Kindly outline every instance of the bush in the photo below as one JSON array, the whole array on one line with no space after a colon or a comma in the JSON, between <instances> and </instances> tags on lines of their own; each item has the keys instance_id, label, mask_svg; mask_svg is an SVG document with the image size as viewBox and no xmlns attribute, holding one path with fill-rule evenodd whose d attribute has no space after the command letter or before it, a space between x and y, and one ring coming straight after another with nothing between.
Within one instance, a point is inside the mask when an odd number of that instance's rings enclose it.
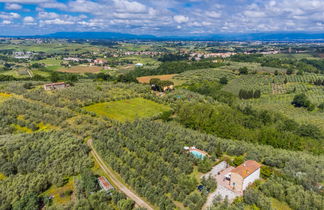
<instances>
[{"instance_id":1,"label":"bush","mask_svg":"<svg viewBox=\"0 0 324 210\"><path fill-rule=\"evenodd\" d=\"M318 105L318 109L321 111L324 111L324 103L322 103Z\"/></svg>"},{"instance_id":2,"label":"bush","mask_svg":"<svg viewBox=\"0 0 324 210\"><path fill-rule=\"evenodd\" d=\"M26 89L32 89L33 88L33 84L31 83L26 83L22 86Z\"/></svg>"},{"instance_id":3,"label":"bush","mask_svg":"<svg viewBox=\"0 0 324 210\"><path fill-rule=\"evenodd\" d=\"M302 107L312 109L312 105L311 103L307 97L304 93L300 94L295 95L295 96L291 104L295 106L296 107Z\"/></svg>"},{"instance_id":4,"label":"bush","mask_svg":"<svg viewBox=\"0 0 324 210\"><path fill-rule=\"evenodd\" d=\"M221 82L219 83L224 85L228 83L228 79L225 77L221 77L219 82Z\"/></svg>"},{"instance_id":5,"label":"bush","mask_svg":"<svg viewBox=\"0 0 324 210\"><path fill-rule=\"evenodd\" d=\"M239 74L242 74L247 75L248 73L248 68L246 67L241 67L239 70Z\"/></svg>"}]
</instances>

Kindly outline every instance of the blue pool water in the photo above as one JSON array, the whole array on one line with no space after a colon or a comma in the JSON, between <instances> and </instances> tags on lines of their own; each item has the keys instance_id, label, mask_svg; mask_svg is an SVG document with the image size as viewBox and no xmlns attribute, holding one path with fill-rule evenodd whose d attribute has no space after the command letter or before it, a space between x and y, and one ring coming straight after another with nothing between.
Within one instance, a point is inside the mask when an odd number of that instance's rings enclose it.
<instances>
[{"instance_id":1,"label":"blue pool water","mask_svg":"<svg viewBox=\"0 0 324 210\"><path fill-rule=\"evenodd\" d=\"M196 158L203 159L204 159L205 155L197 151L193 150L192 152L191 150L191 154L193 154Z\"/></svg>"}]
</instances>

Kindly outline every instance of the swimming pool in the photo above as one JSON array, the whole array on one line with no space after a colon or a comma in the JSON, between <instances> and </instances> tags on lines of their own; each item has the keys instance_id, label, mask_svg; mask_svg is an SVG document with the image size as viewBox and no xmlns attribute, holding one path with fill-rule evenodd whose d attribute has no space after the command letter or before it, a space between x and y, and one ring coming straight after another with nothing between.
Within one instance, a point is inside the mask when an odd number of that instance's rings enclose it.
<instances>
[{"instance_id":1,"label":"swimming pool","mask_svg":"<svg viewBox=\"0 0 324 210\"><path fill-rule=\"evenodd\" d=\"M199 151L193 150L189 152L191 152L191 154L193 154L196 158L203 159L204 159L205 155L205 154L200 153Z\"/></svg>"}]
</instances>

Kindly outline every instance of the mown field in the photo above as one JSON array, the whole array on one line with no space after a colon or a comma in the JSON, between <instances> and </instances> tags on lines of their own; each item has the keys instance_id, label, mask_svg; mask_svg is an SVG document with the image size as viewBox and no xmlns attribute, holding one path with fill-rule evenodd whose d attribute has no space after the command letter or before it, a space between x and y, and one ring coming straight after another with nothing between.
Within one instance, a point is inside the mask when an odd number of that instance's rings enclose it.
<instances>
[{"instance_id":1,"label":"mown field","mask_svg":"<svg viewBox=\"0 0 324 210\"><path fill-rule=\"evenodd\" d=\"M134 121L135 119L153 117L163 112L170 110L169 106L164 105L148 100L141 98L136 98L132 99L111 102L101 103L96 104L85 107L84 109L90 112L93 112L100 116L104 116L114 120L117 120L122 122L129 121Z\"/></svg>"},{"instance_id":2,"label":"mown field","mask_svg":"<svg viewBox=\"0 0 324 210\"><path fill-rule=\"evenodd\" d=\"M172 80L173 77L177 75L175 74L171 74L167 75L162 75L148 76L138 77L137 79L139 83L149 83L152 78L157 78L161 80Z\"/></svg>"}]
</instances>

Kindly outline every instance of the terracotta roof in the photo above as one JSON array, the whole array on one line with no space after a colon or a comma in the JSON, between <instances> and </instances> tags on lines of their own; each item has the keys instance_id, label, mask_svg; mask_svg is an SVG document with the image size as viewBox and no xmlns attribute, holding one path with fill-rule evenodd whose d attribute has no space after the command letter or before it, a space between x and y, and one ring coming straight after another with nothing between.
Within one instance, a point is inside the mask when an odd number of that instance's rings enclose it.
<instances>
[{"instance_id":1,"label":"terracotta roof","mask_svg":"<svg viewBox=\"0 0 324 210\"><path fill-rule=\"evenodd\" d=\"M248 176L261 167L261 164L253 160L247 160L242 164L235 168L231 170L231 173L236 173L240 175L244 178L248 177Z\"/></svg>"},{"instance_id":2,"label":"terracotta roof","mask_svg":"<svg viewBox=\"0 0 324 210\"><path fill-rule=\"evenodd\" d=\"M105 179L107 178L105 178L101 176L101 177L98 178L99 182L102 184L105 189L108 189L112 187L108 181Z\"/></svg>"}]
</instances>

